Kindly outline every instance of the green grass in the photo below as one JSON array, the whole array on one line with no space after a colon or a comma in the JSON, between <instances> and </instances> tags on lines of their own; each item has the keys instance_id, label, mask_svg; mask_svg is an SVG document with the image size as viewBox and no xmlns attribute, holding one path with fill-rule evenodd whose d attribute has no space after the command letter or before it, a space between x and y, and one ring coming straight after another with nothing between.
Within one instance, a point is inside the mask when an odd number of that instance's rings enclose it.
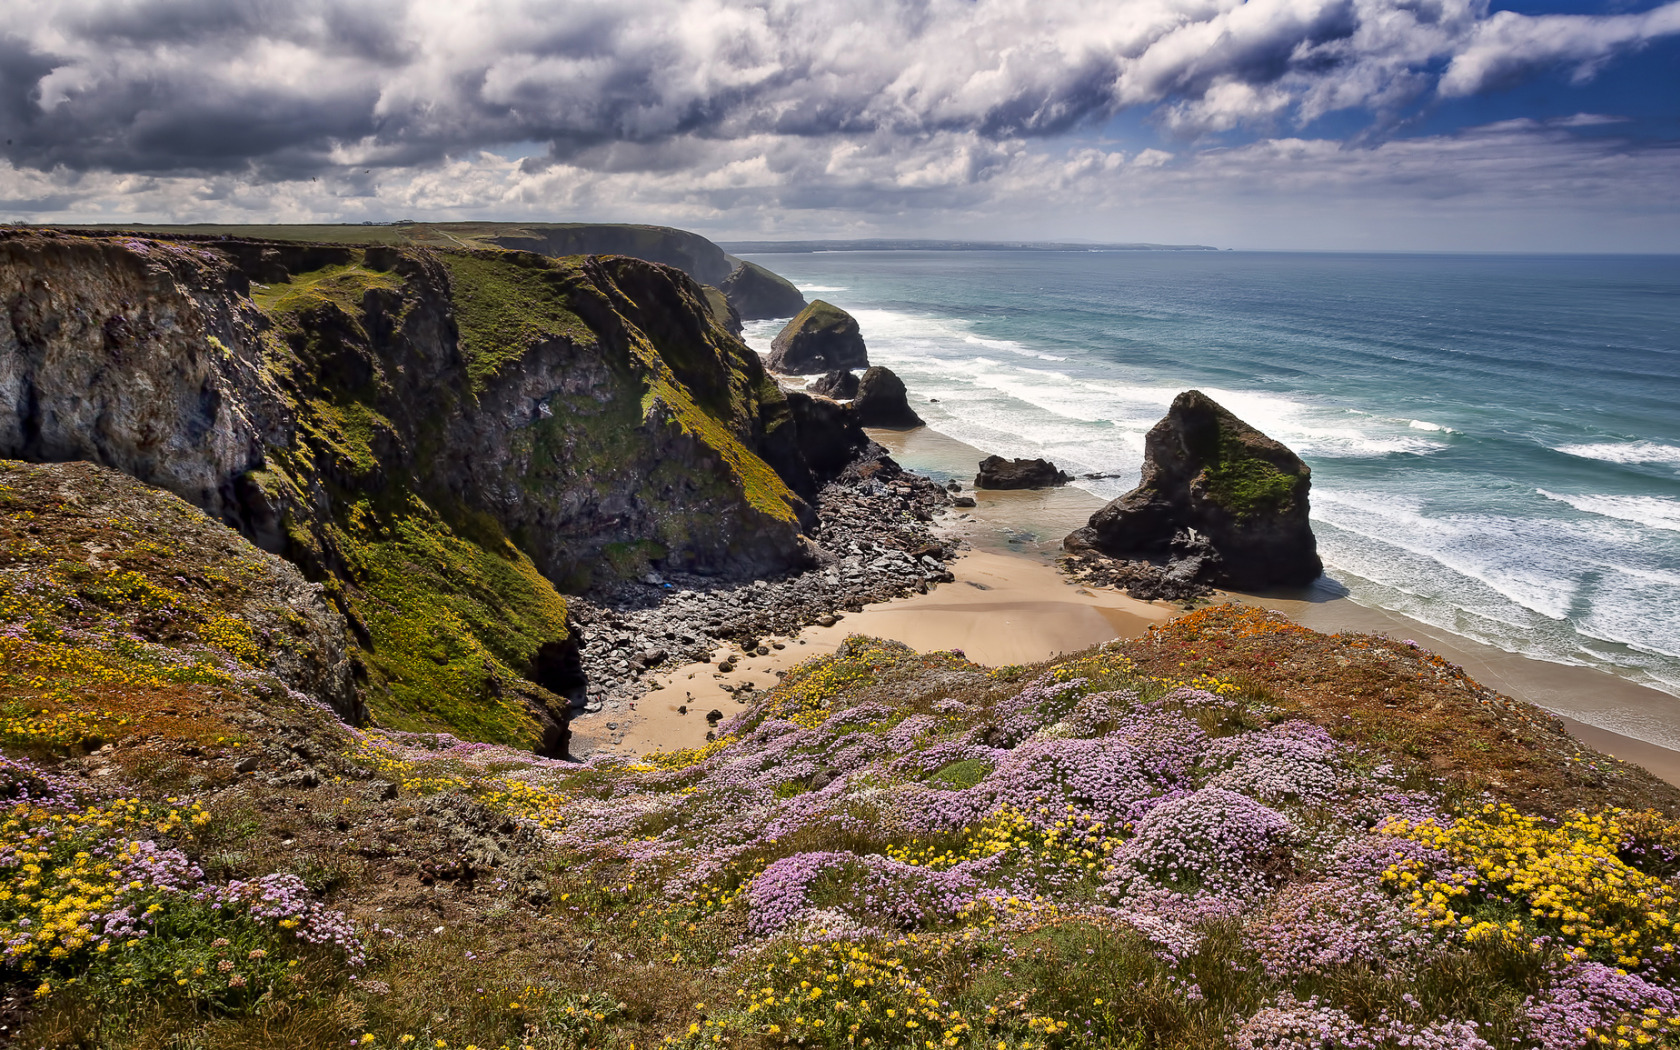
<instances>
[{"instance_id":1,"label":"green grass","mask_svg":"<svg viewBox=\"0 0 1680 1050\"><path fill-rule=\"evenodd\" d=\"M581 343L594 342L596 336L570 308L568 299L579 290L575 264L558 263L528 254L447 252L437 256L449 271L461 348L474 394L506 366L521 359L534 344L555 338Z\"/></svg>"},{"instance_id":2,"label":"green grass","mask_svg":"<svg viewBox=\"0 0 1680 1050\"><path fill-rule=\"evenodd\" d=\"M331 266L309 273L294 275L290 281L270 285L252 284L251 299L261 308L272 315L295 315L327 303L335 304L352 316L360 312L364 296L370 288L397 292L403 287L403 279L395 273L370 269L359 260L353 263Z\"/></svg>"},{"instance_id":3,"label":"green grass","mask_svg":"<svg viewBox=\"0 0 1680 1050\"><path fill-rule=\"evenodd\" d=\"M463 537L419 498L411 495L399 509L380 512L368 500L353 504L333 537L345 553L354 587L350 603L372 636L368 656L376 687L370 690L369 707L381 726L414 731L449 731L466 738L529 747L538 741L538 725L512 686L526 675L540 646L567 638L565 601L525 554L505 540L479 543Z\"/></svg>"},{"instance_id":4,"label":"green grass","mask_svg":"<svg viewBox=\"0 0 1680 1050\"><path fill-rule=\"evenodd\" d=\"M1288 510L1292 505L1301 479L1283 472L1266 460L1248 455L1234 447L1218 464L1206 469L1208 489L1215 501L1239 519L1246 519L1260 514Z\"/></svg>"}]
</instances>

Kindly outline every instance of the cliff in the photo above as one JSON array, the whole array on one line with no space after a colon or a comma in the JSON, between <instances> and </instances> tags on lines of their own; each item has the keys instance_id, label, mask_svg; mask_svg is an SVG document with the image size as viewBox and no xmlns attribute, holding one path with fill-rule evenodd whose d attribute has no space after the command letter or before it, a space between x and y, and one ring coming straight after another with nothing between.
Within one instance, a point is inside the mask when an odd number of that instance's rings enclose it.
<instances>
[{"instance_id":1,"label":"cliff","mask_svg":"<svg viewBox=\"0 0 1680 1050\"><path fill-rule=\"evenodd\" d=\"M642 224L482 222L401 222L348 224L139 224L121 227L65 226L60 228L88 235L130 233L145 237L182 237L197 240L226 239L300 242L321 244L410 246L448 249L501 247L554 256L621 254L681 269L700 284L718 286L730 275L733 264L720 247L700 235L675 228Z\"/></svg>"},{"instance_id":2,"label":"cliff","mask_svg":"<svg viewBox=\"0 0 1680 1050\"><path fill-rule=\"evenodd\" d=\"M340 606L359 645L369 707L384 725L452 729L482 739L540 744L564 694L579 685L560 593L659 563L702 573L763 574L805 564L801 522L811 511L789 484L811 488L785 400L751 351L712 321L698 286L675 270L627 258L555 260L520 252L11 234L0 238L0 406L0 454L38 461L89 459L173 492L304 568Z\"/></svg>"},{"instance_id":3,"label":"cliff","mask_svg":"<svg viewBox=\"0 0 1680 1050\"><path fill-rule=\"evenodd\" d=\"M789 317L799 314L807 305L803 295L795 285L769 270L755 263L743 261L719 287L739 313L742 319L749 320Z\"/></svg>"}]
</instances>

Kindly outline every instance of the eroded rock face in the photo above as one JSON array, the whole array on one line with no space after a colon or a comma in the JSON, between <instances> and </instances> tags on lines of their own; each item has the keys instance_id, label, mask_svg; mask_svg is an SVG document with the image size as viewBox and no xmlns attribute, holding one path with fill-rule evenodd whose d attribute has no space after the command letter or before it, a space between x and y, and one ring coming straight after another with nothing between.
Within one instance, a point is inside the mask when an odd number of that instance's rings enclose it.
<instances>
[{"instance_id":1,"label":"eroded rock face","mask_svg":"<svg viewBox=\"0 0 1680 1050\"><path fill-rule=\"evenodd\" d=\"M800 527L815 516L799 493L813 491L787 402L755 354L718 325L700 287L678 270L625 257L552 259L516 252L81 236L23 231L0 233L0 454L35 461L92 460L174 493L324 581L368 660L367 703L381 723L406 730L448 729L468 738L553 747L558 725L532 713L552 710L580 686L567 669L566 591L646 565L741 577L807 565L811 554Z\"/></svg>"},{"instance_id":2,"label":"eroded rock face","mask_svg":"<svg viewBox=\"0 0 1680 1050\"><path fill-rule=\"evenodd\" d=\"M1058 486L1072 480L1072 476L1061 471L1051 462L1040 458L1024 459L1005 459L1000 456L993 455L980 462L974 487L989 489L1031 489Z\"/></svg>"},{"instance_id":3,"label":"eroded rock face","mask_svg":"<svg viewBox=\"0 0 1680 1050\"><path fill-rule=\"evenodd\" d=\"M795 316L805 309L807 302L798 288L781 276L752 262L742 262L720 286L732 306L743 320L756 320Z\"/></svg>"},{"instance_id":4,"label":"eroded rock face","mask_svg":"<svg viewBox=\"0 0 1680 1050\"><path fill-rule=\"evenodd\" d=\"M767 365L771 371L783 374L806 375L868 367L867 351L856 320L847 312L822 300L816 300L794 317L774 339Z\"/></svg>"},{"instance_id":5,"label":"eroded rock face","mask_svg":"<svg viewBox=\"0 0 1680 1050\"><path fill-rule=\"evenodd\" d=\"M810 393L838 400L851 400L857 396L859 388L859 378L855 372L838 370L830 372L807 384L806 390Z\"/></svg>"},{"instance_id":6,"label":"eroded rock face","mask_svg":"<svg viewBox=\"0 0 1680 1050\"><path fill-rule=\"evenodd\" d=\"M1213 584L1242 588L1305 585L1323 572L1308 519L1310 470L1290 449L1245 423L1198 390L1179 394L1166 416L1147 433L1141 484L1094 514L1087 526L1069 535L1063 545L1074 552L1092 549L1113 557L1196 560L1196 575Z\"/></svg>"},{"instance_id":7,"label":"eroded rock face","mask_svg":"<svg viewBox=\"0 0 1680 1050\"><path fill-rule=\"evenodd\" d=\"M923 426L923 420L909 406L905 384L886 367L875 366L867 369L859 380L852 406L860 426L905 429Z\"/></svg>"}]
</instances>

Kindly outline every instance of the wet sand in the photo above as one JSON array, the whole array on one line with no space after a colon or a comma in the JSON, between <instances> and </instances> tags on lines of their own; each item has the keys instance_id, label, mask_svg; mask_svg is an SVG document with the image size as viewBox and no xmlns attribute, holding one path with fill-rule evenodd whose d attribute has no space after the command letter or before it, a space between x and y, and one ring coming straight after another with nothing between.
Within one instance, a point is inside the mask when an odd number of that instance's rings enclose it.
<instances>
[{"instance_id":1,"label":"wet sand","mask_svg":"<svg viewBox=\"0 0 1680 1050\"><path fill-rule=\"evenodd\" d=\"M717 664L731 649L720 646L710 664L692 664L666 671L632 712L581 718L573 723L579 753L636 753L703 745L710 711L729 719L742 706L724 686L769 687L780 671L810 657L831 652L851 633L897 639L919 650L960 649L973 661L990 665L1033 662L1116 638L1141 636L1147 626L1178 614L1176 605L1135 601L1110 590L1090 591L1071 582L1053 566L1063 535L1082 525L1103 501L1072 487L1016 492L971 489L981 450L926 428L909 431L871 431L903 465L940 480L956 478L978 505L942 518L941 528L968 541L975 549L949 564L957 582L846 615L833 628L807 627L795 638L763 639L782 646L766 656L739 657L733 673L719 674ZM1680 699L1589 667L1549 663L1499 650L1395 613L1364 607L1323 588L1293 596L1223 594L1223 598L1276 609L1313 630L1365 632L1412 640L1458 664L1481 683L1558 715L1575 736L1601 751L1642 766L1671 783L1680 784Z\"/></svg>"}]
</instances>

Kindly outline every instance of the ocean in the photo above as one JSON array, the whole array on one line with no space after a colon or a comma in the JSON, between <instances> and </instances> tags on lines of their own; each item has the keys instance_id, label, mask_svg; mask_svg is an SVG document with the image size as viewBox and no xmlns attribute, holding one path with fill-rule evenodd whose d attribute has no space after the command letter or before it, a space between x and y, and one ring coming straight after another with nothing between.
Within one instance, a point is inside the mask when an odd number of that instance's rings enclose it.
<instances>
[{"instance_id":1,"label":"ocean","mask_svg":"<svg viewBox=\"0 0 1680 1050\"><path fill-rule=\"evenodd\" d=\"M889 366L907 383L914 406L932 428L991 453L1047 457L1071 472L1118 475L1075 483L1106 500L1136 485L1145 434L1181 390L1199 387L1251 424L1295 449L1313 468L1312 519L1329 579L1320 588L1526 657L1595 667L1680 696L1680 256L1626 257L1204 252L892 252L759 254L749 257L857 316L873 363ZM747 342L765 352L781 322L749 322Z\"/></svg>"}]
</instances>

